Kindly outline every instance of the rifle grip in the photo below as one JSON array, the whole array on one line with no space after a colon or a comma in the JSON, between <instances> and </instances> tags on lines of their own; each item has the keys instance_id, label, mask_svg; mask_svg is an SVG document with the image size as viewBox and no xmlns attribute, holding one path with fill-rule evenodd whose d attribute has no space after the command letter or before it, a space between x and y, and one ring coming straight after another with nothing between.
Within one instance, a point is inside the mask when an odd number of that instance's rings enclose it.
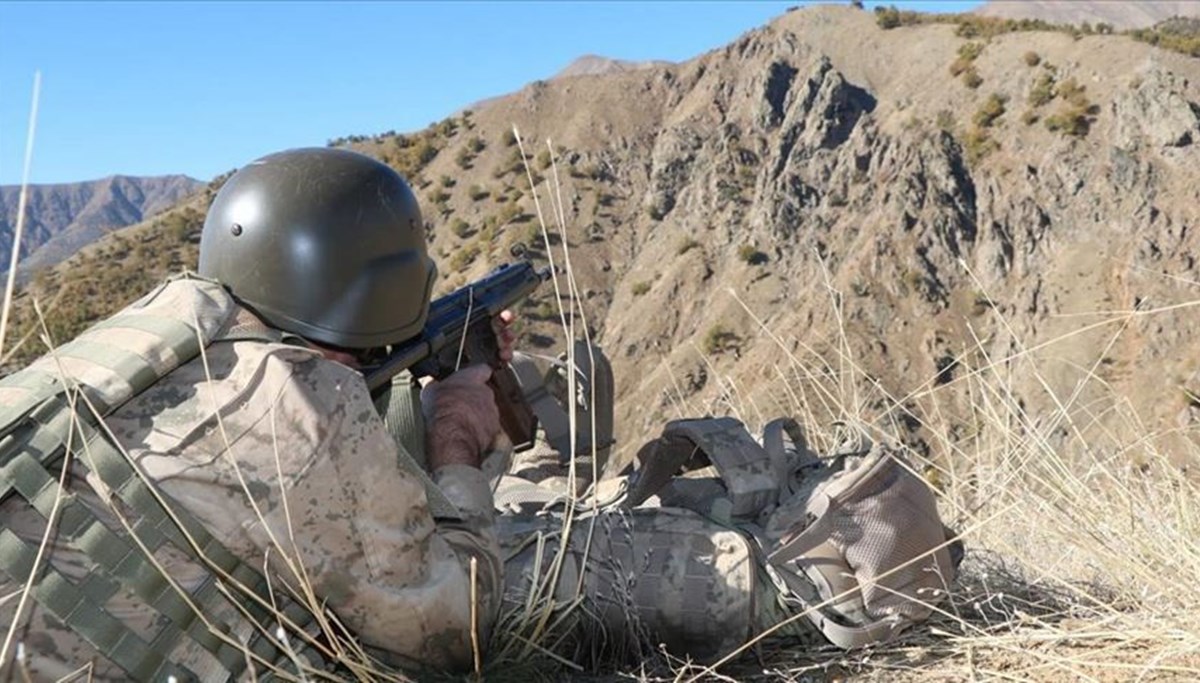
<instances>
[{"instance_id":1,"label":"rifle grip","mask_svg":"<svg viewBox=\"0 0 1200 683\"><path fill-rule=\"evenodd\" d=\"M501 427L511 440L515 452L521 452L532 448L536 436L537 418L526 399L513 370L506 364L504 367L494 368L492 376L488 382L493 391L499 414Z\"/></svg>"}]
</instances>

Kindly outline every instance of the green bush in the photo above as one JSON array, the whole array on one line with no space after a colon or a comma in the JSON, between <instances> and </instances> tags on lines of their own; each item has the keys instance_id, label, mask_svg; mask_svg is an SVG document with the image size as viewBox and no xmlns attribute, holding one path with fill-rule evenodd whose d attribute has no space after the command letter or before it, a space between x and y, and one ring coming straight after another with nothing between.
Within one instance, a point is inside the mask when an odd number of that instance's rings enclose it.
<instances>
[{"instance_id":1,"label":"green bush","mask_svg":"<svg viewBox=\"0 0 1200 683\"><path fill-rule=\"evenodd\" d=\"M469 140L466 144L466 148L473 154L478 154L486 148L486 141L481 137L477 135Z\"/></svg>"},{"instance_id":2,"label":"green bush","mask_svg":"<svg viewBox=\"0 0 1200 683\"><path fill-rule=\"evenodd\" d=\"M647 281L640 281L633 284L631 288L631 292L634 297L639 297L649 292L651 288L651 283Z\"/></svg>"},{"instance_id":3,"label":"green bush","mask_svg":"<svg viewBox=\"0 0 1200 683\"><path fill-rule=\"evenodd\" d=\"M501 136L501 144L507 147L515 145L517 141L516 136L512 129L506 129Z\"/></svg>"},{"instance_id":4,"label":"green bush","mask_svg":"<svg viewBox=\"0 0 1200 683\"><path fill-rule=\"evenodd\" d=\"M983 128L991 127L998 118L1003 115L1006 111L1005 105L1008 100L1007 96L997 93L992 93L975 113L973 119L976 125Z\"/></svg>"},{"instance_id":5,"label":"green bush","mask_svg":"<svg viewBox=\"0 0 1200 683\"><path fill-rule=\"evenodd\" d=\"M468 197L473 201L480 201L490 196L490 191L480 185L476 184L471 186L468 191Z\"/></svg>"},{"instance_id":6,"label":"green bush","mask_svg":"<svg viewBox=\"0 0 1200 683\"><path fill-rule=\"evenodd\" d=\"M450 176L446 175L442 175L439 179L440 185L445 188L450 188L455 186L457 181Z\"/></svg>"},{"instance_id":7,"label":"green bush","mask_svg":"<svg viewBox=\"0 0 1200 683\"><path fill-rule=\"evenodd\" d=\"M545 170L551 166L552 160L549 150L543 150L536 156L536 168L539 170Z\"/></svg>"}]
</instances>

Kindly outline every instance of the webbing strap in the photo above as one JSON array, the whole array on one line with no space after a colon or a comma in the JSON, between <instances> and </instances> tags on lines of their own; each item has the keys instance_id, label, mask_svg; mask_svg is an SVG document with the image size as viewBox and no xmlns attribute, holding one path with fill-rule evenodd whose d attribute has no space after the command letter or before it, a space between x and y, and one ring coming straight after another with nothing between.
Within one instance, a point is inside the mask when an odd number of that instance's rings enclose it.
<instances>
[{"instance_id":1,"label":"webbing strap","mask_svg":"<svg viewBox=\"0 0 1200 683\"><path fill-rule=\"evenodd\" d=\"M425 491L431 514L435 519L463 520L463 514L445 495L428 474L425 466L424 425L418 389L409 373L405 372L395 376L390 384L373 399L377 410L383 419L386 428L397 447L398 468L421 482Z\"/></svg>"},{"instance_id":2,"label":"webbing strap","mask_svg":"<svg viewBox=\"0 0 1200 683\"><path fill-rule=\"evenodd\" d=\"M169 674L181 680L194 680L195 676L190 671L166 661L165 652L153 649L123 624L96 604L87 593L48 564L43 563L39 572L40 578L32 585L32 594L43 608L61 622L71 625L72 630L130 675L131 680L165 680ZM8 529L0 528L0 567L11 577L28 577L32 575L37 555L37 546L23 541Z\"/></svg>"}]
</instances>

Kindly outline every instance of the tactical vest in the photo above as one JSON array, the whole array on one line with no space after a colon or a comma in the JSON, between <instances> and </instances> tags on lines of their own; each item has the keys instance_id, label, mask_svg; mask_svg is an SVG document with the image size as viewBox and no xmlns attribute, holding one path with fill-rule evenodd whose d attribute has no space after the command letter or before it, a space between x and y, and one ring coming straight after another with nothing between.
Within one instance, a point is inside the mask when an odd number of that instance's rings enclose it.
<instances>
[{"instance_id":1,"label":"tactical vest","mask_svg":"<svg viewBox=\"0 0 1200 683\"><path fill-rule=\"evenodd\" d=\"M0 525L0 569L15 582L28 584L29 597L137 681L221 681L242 678L252 660L260 681L264 670L288 670L303 639L280 640L283 633L300 634L313 619L304 607L273 601L262 573L238 559L180 506L173 503L142 474L104 426L104 418L173 370L197 358L212 342L242 340L281 341L278 330L233 325L238 306L224 288L211 281L186 276L174 279L21 370L0 381L0 501L19 495L42 516L58 542L67 544L88 557L93 567L83 580L72 581L39 555L39 547ZM58 483L62 472L71 466L84 466L100 483L93 488L120 514L125 530L113 530ZM135 595L159 615L160 629L150 638L144 637L104 607L118 591ZM206 580L188 594L163 572L154 555L169 545L209 571ZM167 655L185 638L195 642L220 662L222 671L199 673L169 660ZM222 601L253 623L253 634L245 644L229 636L233 626L207 614L208 607Z\"/></svg>"}]
</instances>

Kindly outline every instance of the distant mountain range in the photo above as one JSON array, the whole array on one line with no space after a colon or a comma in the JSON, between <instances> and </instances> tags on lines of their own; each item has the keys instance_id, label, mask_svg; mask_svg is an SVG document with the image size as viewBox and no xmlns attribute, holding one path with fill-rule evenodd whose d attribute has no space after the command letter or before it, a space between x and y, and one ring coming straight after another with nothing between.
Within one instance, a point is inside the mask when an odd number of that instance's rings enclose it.
<instances>
[{"instance_id":1,"label":"distant mountain range","mask_svg":"<svg viewBox=\"0 0 1200 683\"><path fill-rule=\"evenodd\" d=\"M1058 24L1108 23L1118 30L1146 28L1170 18L1178 16L1200 16L1200 3L1193 0L1159 1L1141 0L1135 1L1071 0L991 0L974 12L981 15L1018 19L1026 18L1039 19Z\"/></svg>"},{"instance_id":2,"label":"distant mountain range","mask_svg":"<svg viewBox=\"0 0 1200 683\"><path fill-rule=\"evenodd\" d=\"M41 268L59 263L108 232L136 223L178 204L181 199L203 187L204 183L184 175L141 177L115 175L100 180L72 183L30 185L18 275L24 279ZM0 272L8 272L18 214L20 186L0 186Z\"/></svg>"}]
</instances>

